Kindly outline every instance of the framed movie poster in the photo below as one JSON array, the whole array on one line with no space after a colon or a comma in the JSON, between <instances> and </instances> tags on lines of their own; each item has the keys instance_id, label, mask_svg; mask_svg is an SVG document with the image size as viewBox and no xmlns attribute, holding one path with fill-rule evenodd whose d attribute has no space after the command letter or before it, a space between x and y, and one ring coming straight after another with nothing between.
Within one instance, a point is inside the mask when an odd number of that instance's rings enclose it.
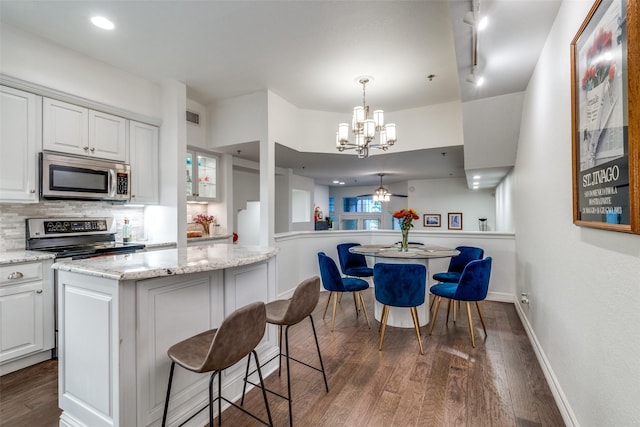
<instances>
[{"instance_id":1,"label":"framed movie poster","mask_svg":"<svg viewBox=\"0 0 640 427\"><path fill-rule=\"evenodd\" d=\"M597 0L593 6L571 44L572 140L574 224L611 230L640 233L640 154L640 76L638 4L639 0Z\"/></svg>"}]
</instances>

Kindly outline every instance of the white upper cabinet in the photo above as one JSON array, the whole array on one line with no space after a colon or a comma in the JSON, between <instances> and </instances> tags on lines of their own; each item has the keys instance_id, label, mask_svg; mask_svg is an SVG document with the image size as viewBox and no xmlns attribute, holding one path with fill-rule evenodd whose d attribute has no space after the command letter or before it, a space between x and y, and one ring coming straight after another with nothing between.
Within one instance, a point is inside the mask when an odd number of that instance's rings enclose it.
<instances>
[{"instance_id":1,"label":"white upper cabinet","mask_svg":"<svg viewBox=\"0 0 640 427\"><path fill-rule=\"evenodd\" d=\"M126 130L127 120L121 117L116 116L92 110L89 110L89 150L91 155L96 157L122 161L127 161L127 147Z\"/></svg>"},{"instance_id":2,"label":"white upper cabinet","mask_svg":"<svg viewBox=\"0 0 640 427\"><path fill-rule=\"evenodd\" d=\"M42 98L34 94L4 86L0 86L0 202L36 203L38 199L37 155L42 146L41 121L41 112Z\"/></svg>"},{"instance_id":3,"label":"white upper cabinet","mask_svg":"<svg viewBox=\"0 0 640 427\"><path fill-rule=\"evenodd\" d=\"M116 116L92 110L61 101L48 98L43 99L43 149L79 155L125 162L127 157L126 119Z\"/></svg>"},{"instance_id":4,"label":"white upper cabinet","mask_svg":"<svg viewBox=\"0 0 640 427\"><path fill-rule=\"evenodd\" d=\"M138 204L157 204L159 201L158 148L158 127L134 121L130 121L129 130L131 173L131 203Z\"/></svg>"},{"instance_id":5,"label":"white upper cabinet","mask_svg":"<svg viewBox=\"0 0 640 427\"><path fill-rule=\"evenodd\" d=\"M203 151L197 151L188 146L186 157L186 190L187 200L194 201L219 201L218 181L219 163L219 158L217 154Z\"/></svg>"}]
</instances>

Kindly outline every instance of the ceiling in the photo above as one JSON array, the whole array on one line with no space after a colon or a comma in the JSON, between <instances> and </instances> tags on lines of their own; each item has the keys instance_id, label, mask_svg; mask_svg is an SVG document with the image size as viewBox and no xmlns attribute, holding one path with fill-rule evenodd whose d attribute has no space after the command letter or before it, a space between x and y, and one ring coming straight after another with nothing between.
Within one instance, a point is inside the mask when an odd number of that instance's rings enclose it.
<instances>
[{"instance_id":1,"label":"ceiling","mask_svg":"<svg viewBox=\"0 0 640 427\"><path fill-rule=\"evenodd\" d=\"M353 107L361 104L362 88L356 81L358 76L369 75L374 79L367 87L367 101L373 108L394 111L453 101L463 102L523 91L526 87L561 0L484 0L479 3L479 13L489 17L489 27L478 35L478 67L485 78L485 84L479 89L466 81L472 65L471 27L463 22L464 14L473 8L471 0L357 1L295 0L211 1L115 1L48 1L0 0L0 18L3 22L157 83L166 79L179 80L187 85L189 98L205 105L225 99L268 89L300 108L321 111L344 112L347 121ZM460 147L406 153L394 152L392 147L386 154L357 161L356 156L301 153L279 146L277 154L277 166L293 168L295 172L329 185L333 178L379 184L377 172L386 172L385 181L464 176L464 161ZM116 24L116 30L109 32L93 27L88 18L97 14L106 16ZM248 146L226 148L234 154L249 158L258 151Z\"/></svg>"}]
</instances>

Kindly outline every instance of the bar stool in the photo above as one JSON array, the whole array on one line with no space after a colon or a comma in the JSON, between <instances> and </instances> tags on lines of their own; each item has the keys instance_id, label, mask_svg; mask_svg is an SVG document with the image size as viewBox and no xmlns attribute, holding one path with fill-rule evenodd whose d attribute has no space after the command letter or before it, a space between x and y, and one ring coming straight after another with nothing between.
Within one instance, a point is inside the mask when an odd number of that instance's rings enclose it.
<instances>
[{"instance_id":1,"label":"bar stool","mask_svg":"<svg viewBox=\"0 0 640 427\"><path fill-rule=\"evenodd\" d=\"M248 355L248 364L251 359L251 354L254 355L260 382L263 386L263 379L257 354L255 350L256 345L262 340L266 327L266 311L265 304L261 302L256 302L237 309L225 318L219 328L206 331L186 339L169 348L168 355L172 360L163 415L162 426L166 425L167 414L174 369L177 364L190 371L198 373L211 372L209 382L209 404L198 411L179 426L183 425L209 406L209 426L213 427L213 401L218 400L218 425L222 424L222 400L237 408L267 426L273 426L271 414L266 394L263 387L263 395L268 417L268 423L222 396L221 391L221 374L223 370L233 365ZM213 382L216 375L218 376L218 396L213 400Z\"/></svg>"},{"instance_id":2,"label":"bar stool","mask_svg":"<svg viewBox=\"0 0 640 427\"><path fill-rule=\"evenodd\" d=\"M295 290L292 298L285 300L277 300L266 304L266 321L271 324L279 326L279 338L280 352L264 364L269 363L277 357L279 358L279 375L281 374L282 356L286 358L287 372L287 396L266 389L271 393L276 395L288 401L290 426L293 426L291 387L290 368L290 359L322 373L326 391L329 390L313 319L311 314L317 305L320 291L320 279L317 275L301 282ZM289 327L297 324L308 317L310 321L320 362L320 369L289 356ZM249 381L249 363L247 363L245 382L241 404L242 405L244 401L246 382L257 387L262 387L264 392L264 385L258 385ZM285 354L282 354L282 329L285 325Z\"/></svg>"}]
</instances>

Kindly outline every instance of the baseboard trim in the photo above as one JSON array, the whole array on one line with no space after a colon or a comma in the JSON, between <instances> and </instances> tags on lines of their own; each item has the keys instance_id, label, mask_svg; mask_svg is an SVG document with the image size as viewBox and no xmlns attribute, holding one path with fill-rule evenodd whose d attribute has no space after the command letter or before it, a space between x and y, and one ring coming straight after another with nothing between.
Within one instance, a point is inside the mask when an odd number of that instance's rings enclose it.
<instances>
[{"instance_id":1,"label":"baseboard trim","mask_svg":"<svg viewBox=\"0 0 640 427\"><path fill-rule=\"evenodd\" d=\"M579 423L572 409L552 368L550 363L545 354L519 302L513 300L518 314L531 343L535 354L541 367L546 380L549 386L560 411L566 426L573 427L579 427Z\"/></svg>"}]
</instances>

